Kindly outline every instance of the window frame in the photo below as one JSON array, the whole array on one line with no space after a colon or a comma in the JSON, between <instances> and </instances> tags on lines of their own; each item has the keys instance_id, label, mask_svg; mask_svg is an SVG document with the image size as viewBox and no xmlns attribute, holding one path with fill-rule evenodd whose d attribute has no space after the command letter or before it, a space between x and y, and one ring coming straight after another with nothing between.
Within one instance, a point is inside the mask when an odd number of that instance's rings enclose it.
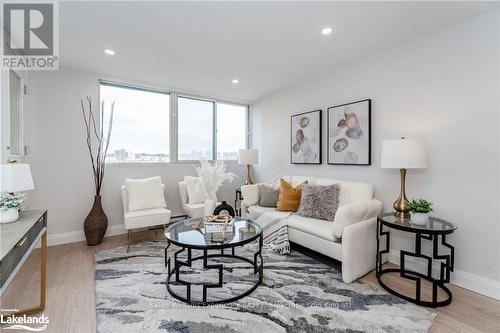
<instances>
[{"instance_id":1,"label":"window frame","mask_svg":"<svg viewBox=\"0 0 500 333\"><path fill-rule=\"evenodd\" d=\"M219 103L243 107L245 108L245 148L249 148L251 139L250 124L250 108L248 104L200 95L180 92L172 90L145 86L137 84L104 79L98 79L98 99L100 104L100 88L101 84L117 87L135 89L145 91L155 92L168 94L170 99L169 116L169 137L169 149L170 161L142 162L106 162L107 165L143 165L166 164L172 163L175 164L192 164L198 160L179 160L178 155L178 98L184 98L214 103L212 119L213 119L212 134L212 156L211 161L217 160L217 107ZM224 160L225 163L234 163L238 160Z\"/></svg>"},{"instance_id":2,"label":"window frame","mask_svg":"<svg viewBox=\"0 0 500 333\"><path fill-rule=\"evenodd\" d=\"M126 83L115 81L103 79L98 79L98 92L97 97L99 108L101 104L101 85L107 85L107 86L123 88L149 92L165 94L169 95L169 111L171 116L172 100L172 93L167 90L159 88L153 88L131 83ZM170 161L166 162L165 161L143 162L133 161L135 162L109 162L105 161L105 165L149 165L169 163L172 161L172 150L171 152L172 144L172 138L171 134L172 124L170 123L169 126L169 149ZM171 122L171 118L169 115L169 123ZM101 124L101 122L98 123Z\"/></svg>"}]
</instances>

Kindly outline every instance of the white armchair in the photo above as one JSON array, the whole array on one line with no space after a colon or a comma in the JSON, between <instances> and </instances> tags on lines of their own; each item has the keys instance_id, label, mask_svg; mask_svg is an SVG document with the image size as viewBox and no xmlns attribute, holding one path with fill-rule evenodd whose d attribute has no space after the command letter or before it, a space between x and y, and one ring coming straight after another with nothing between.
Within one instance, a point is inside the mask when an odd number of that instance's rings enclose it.
<instances>
[{"instance_id":1,"label":"white armchair","mask_svg":"<svg viewBox=\"0 0 500 333\"><path fill-rule=\"evenodd\" d=\"M164 206L155 208L135 210L129 210L129 197L126 184L121 187L122 200L124 212L124 221L125 227L128 231L127 244L127 253L132 239L132 230L134 229L150 227L162 225L164 226L169 223L171 215L171 211ZM165 190L165 184L161 184L162 193L164 196Z\"/></svg>"},{"instance_id":2,"label":"white armchair","mask_svg":"<svg viewBox=\"0 0 500 333\"><path fill-rule=\"evenodd\" d=\"M185 182L179 182L180 201L184 212L187 215L191 218L200 218L204 216L204 203L194 203L190 204L187 190L187 186Z\"/></svg>"},{"instance_id":3,"label":"white armchair","mask_svg":"<svg viewBox=\"0 0 500 333\"><path fill-rule=\"evenodd\" d=\"M178 183L179 187L180 199L184 213L191 218L201 218L205 216L204 207L204 202L198 203L189 203L189 197L186 182L182 181ZM218 201L216 205L220 204Z\"/></svg>"}]
</instances>

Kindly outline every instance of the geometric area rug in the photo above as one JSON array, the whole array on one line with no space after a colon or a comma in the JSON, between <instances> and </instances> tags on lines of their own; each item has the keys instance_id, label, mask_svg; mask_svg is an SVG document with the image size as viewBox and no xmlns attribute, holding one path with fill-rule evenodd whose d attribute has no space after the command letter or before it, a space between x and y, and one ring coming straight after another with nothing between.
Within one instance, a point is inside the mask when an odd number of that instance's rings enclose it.
<instances>
[{"instance_id":1,"label":"geometric area rug","mask_svg":"<svg viewBox=\"0 0 500 333\"><path fill-rule=\"evenodd\" d=\"M129 253L124 246L95 253L95 272L96 306L98 332L142 332L220 333L253 332L263 333L272 332L309 332L313 333L334 332L427 332L437 318L435 313L360 282L345 284L337 270L296 251L284 256L263 250L264 268L264 278L262 284L251 294L235 302L221 305L205 306L191 306L175 299L166 291L166 275L167 269L164 265L164 254L165 242L146 242L130 246ZM253 271L240 262L224 262L224 287L217 293L221 296L240 293L239 288L252 284ZM193 267L182 273L197 282L201 268ZM177 250L174 245L169 248L170 255ZM228 259L212 259L209 263L215 262ZM210 279L209 274L204 274L205 279ZM246 256L243 249L241 255Z\"/></svg>"}]
</instances>

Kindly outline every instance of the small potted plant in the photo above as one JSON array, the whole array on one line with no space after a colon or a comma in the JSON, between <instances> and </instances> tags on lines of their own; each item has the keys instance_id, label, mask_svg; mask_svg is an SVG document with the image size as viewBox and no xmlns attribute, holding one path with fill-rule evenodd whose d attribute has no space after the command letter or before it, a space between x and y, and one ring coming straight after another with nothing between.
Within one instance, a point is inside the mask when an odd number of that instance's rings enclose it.
<instances>
[{"instance_id":1,"label":"small potted plant","mask_svg":"<svg viewBox=\"0 0 500 333\"><path fill-rule=\"evenodd\" d=\"M424 199L419 199L415 200L411 200L409 203L409 208L411 215L411 223L418 225L426 225L429 221L429 214L432 210L432 202L428 201Z\"/></svg>"},{"instance_id":2,"label":"small potted plant","mask_svg":"<svg viewBox=\"0 0 500 333\"><path fill-rule=\"evenodd\" d=\"M13 194L4 192L0 198L0 223L8 223L13 222L18 220L19 216L19 209L20 205L24 202L24 194Z\"/></svg>"}]
</instances>

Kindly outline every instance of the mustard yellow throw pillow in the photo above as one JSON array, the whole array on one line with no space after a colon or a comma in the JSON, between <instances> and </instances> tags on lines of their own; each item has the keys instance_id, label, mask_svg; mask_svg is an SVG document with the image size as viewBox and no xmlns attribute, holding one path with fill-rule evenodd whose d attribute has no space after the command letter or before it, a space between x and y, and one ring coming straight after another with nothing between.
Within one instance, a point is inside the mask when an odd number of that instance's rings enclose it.
<instances>
[{"instance_id":1,"label":"mustard yellow throw pillow","mask_svg":"<svg viewBox=\"0 0 500 333\"><path fill-rule=\"evenodd\" d=\"M297 211L300 205L302 186L308 183L305 181L294 188L290 184L284 180L280 178L280 190L278 198L277 207L277 211Z\"/></svg>"}]
</instances>

